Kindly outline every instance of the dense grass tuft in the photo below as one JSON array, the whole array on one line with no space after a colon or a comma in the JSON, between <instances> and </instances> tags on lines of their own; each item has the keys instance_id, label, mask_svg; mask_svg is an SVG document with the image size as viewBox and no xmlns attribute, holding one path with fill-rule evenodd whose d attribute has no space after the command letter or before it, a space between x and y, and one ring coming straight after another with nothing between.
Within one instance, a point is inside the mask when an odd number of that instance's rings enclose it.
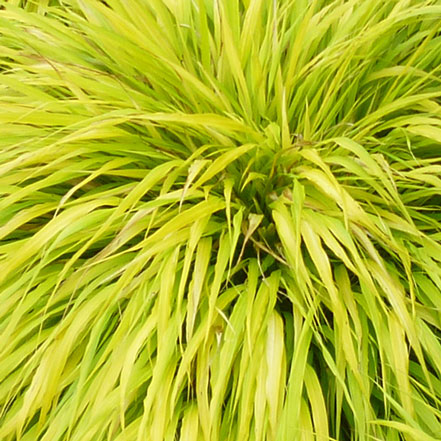
<instances>
[{"instance_id":1,"label":"dense grass tuft","mask_svg":"<svg viewBox=\"0 0 441 441\"><path fill-rule=\"evenodd\" d=\"M0 1L0 416L0 441L289 441L293 440L428 441L441 439L441 3L435 0L65 0L61 1Z\"/></svg>"}]
</instances>

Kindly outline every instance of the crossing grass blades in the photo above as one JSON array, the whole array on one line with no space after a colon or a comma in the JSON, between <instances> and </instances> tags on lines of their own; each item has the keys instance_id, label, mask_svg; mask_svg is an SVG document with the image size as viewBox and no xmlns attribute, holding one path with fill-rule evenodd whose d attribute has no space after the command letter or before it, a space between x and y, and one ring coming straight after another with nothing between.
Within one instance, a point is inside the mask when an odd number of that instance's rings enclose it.
<instances>
[{"instance_id":1,"label":"crossing grass blades","mask_svg":"<svg viewBox=\"0 0 441 441\"><path fill-rule=\"evenodd\" d=\"M433 441L441 438L441 2L437 0L109 0L1 1L0 29L0 439L4 441L289 441L294 440Z\"/></svg>"}]
</instances>

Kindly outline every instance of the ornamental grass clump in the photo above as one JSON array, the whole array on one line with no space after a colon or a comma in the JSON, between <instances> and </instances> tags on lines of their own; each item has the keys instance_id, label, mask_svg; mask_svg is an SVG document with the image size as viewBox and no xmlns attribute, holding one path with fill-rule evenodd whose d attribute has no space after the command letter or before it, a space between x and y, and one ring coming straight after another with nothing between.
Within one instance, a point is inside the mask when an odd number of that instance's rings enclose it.
<instances>
[{"instance_id":1,"label":"ornamental grass clump","mask_svg":"<svg viewBox=\"0 0 441 441\"><path fill-rule=\"evenodd\" d=\"M428 441L441 439L441 4L437 0L108 0L0 1L0 441L328 441Z\"/></svg>"}]
</instances>

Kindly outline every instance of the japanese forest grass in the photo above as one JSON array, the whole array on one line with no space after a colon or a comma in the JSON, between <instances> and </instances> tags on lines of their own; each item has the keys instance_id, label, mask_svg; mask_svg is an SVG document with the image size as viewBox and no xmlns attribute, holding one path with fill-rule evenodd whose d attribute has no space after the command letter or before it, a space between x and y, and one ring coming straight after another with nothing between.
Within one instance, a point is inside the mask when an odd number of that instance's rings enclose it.
<instances>
[{"instance_id":1,"label":"japanese forest grass","mask_svg":"<svg viewBox=\"0 0 441 441\"><path fill-rule=\"evenodd\" d=\"M123 0L70 0L55 2L1 2L0 23L0 435L1 441L148 441L435 440L441 437L441 6L440 0L317 0Z\"/></svg>"}]
</instances>

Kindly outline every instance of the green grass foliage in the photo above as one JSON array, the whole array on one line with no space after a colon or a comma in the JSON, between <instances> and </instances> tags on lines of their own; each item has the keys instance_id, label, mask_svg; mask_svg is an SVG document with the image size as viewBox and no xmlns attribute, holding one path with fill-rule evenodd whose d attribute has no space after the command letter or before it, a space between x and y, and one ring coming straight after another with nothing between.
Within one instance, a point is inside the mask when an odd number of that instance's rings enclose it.
<instances>
[{"instance_id":1,"label":"green grass foliage","mask_svg":"<svg viewBox=\"0 0 441 441\"><path fill-rule=\"evenodd\" d=\"M432 441L441 439L441 0L49 0L43 1L0 1L0 441L377 441Z\"/></svg>"}]
</instances>

